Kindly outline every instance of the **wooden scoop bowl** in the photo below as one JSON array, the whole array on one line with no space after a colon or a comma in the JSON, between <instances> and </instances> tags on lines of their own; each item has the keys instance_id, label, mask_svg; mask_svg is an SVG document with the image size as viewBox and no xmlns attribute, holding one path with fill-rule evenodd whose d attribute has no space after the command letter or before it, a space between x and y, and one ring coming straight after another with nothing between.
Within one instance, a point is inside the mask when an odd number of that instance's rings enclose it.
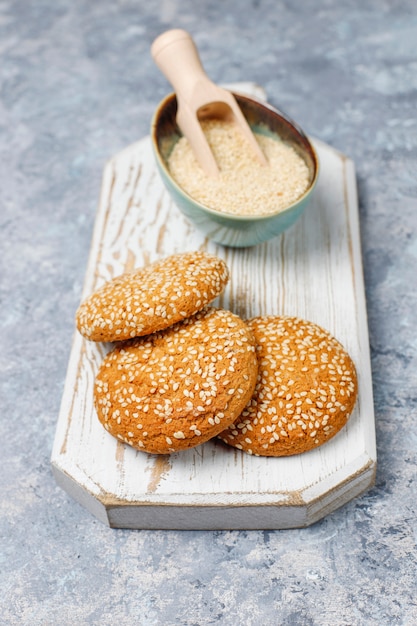
<instances>
[{"instance_id":1,"label":"wooden scoop bowl","mask_svg":"<svg viewBox=\"0 0 417 626\"><path fill-rule=\"evenodd\" d=\"M187 138L196 157L204 172L209 176L218 176L218 166L200 124L200 120L211 118L232 121L238 125L260 162L266 166L267 161L248 124L235 98L231 92L214 84L207 76L202 66L196 46L189 33L180 29L174 29L165 32L154 41L151 48L151 53L155 62L175 89L178 106L176 121L183 135Z\"/></svg>"}]
</instances>

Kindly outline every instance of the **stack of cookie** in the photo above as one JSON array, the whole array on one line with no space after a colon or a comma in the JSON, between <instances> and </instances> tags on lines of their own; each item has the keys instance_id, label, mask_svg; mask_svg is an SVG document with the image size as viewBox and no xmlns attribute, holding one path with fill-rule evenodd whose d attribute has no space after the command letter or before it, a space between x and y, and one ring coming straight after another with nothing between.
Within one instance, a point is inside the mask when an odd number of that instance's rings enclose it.
<instances>
[{"instance_id":1,"label":"stack of cookie","mask_svg":"<svg viewBox=\"0 0 417 626\"><path fill-rule=\"evenodd\" d=\"M95 380L94 401L99 420L111 435L136 448L153 454L168 454L196 446L217 437L227 444L251 454L265 456L283 456L301 453L323 444L343 427L354 407L357 394L357 380L354 364L339 342L318 326L295 317L258 317L246 322L231 312L210 305L224 291L229 279L229 271L223 260L202 251L174 255L135 271L124 274L105 284L82 303L76 314L77 329L90 341L117 342L101 364Z\"/></svg>"}]
</instances>

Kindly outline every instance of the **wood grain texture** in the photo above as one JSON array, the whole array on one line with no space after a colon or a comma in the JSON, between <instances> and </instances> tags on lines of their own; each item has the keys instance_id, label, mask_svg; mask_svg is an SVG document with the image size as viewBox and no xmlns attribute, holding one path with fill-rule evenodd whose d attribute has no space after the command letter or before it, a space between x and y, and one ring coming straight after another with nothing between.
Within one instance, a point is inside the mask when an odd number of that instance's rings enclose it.
<instances>
[{"instance_id":1,"label":"wood grain texture","mask_svg":"<svg viewBox=\"0 0 417 626\"><path fill-rule=\"evenodd\" d=\"M222 257L231 269L231 280L225 292L215 303L246 318L257 315L276 314L296 315L314 321L330 331L349 351L358 369L359 395L357 405L346 427L334 438L316 450L298 456L279 459L252 457L216 441L170 456L154 456L137 451L115 440L102 428L95 415L93 404L93 386L95 373L109 346L88 342L75 333L52 455L52 467L58 483L103 522L115 527L204 529L209 528L289 528L309 525L373 485L376 466L376 453L371 373L360 243L354 165L349 159L323 143L314 141L319 156L321 171L313 202L301 220L283 235L254 248L240 249L223 248L205 239L185 218L166 193L155 167L150 141L147 136L115 156L105 167L83 297L114 276L175 252L202 249Z\"/></svg>"}]
</instances>

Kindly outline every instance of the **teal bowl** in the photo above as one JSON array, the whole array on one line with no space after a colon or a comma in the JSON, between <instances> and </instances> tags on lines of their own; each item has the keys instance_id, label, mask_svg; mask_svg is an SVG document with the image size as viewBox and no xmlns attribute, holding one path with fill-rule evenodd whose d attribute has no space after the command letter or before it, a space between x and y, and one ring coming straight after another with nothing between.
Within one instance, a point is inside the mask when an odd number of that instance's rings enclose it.
<instances>
[{"instance_id":1,"label":"teal bowl","mask_svg":"<svg viewBox=\"0 0 417 626\"><path fill-rule=\"evenodd\" d=\"M219 244L232 247L246 247L253 246L277 236L292 226L301 216L310 202L312 193L317 181L319 170L319 164L316 152L304 132L286 115L266 103L239 94L233 93L244 115L253 131L271 136L278 136L295 150L305 160L309 173L309 186L303 195L288 207L261 216L227 214L204 205L195 200L178 185L169 172L167 163L171 152L175 144L182 135L176 123L177 103L175 94L171 94L161 101L154 114L151 125L151 140L157 166L164 184L174 202L192 223L209 238Z\"/></svg>"}]
</instances>

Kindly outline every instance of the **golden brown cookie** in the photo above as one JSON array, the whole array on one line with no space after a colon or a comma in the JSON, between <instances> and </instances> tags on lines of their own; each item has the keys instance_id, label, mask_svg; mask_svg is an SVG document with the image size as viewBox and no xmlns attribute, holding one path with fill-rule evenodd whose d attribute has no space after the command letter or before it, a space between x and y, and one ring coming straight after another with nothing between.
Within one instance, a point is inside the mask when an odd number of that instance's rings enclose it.
<instances>
[{"instance_id":1,"label":"golden brown cookie","mask_svg":"<svg viewBox=\"0 0 417 626\"><path fill-rule=\"evenodd\" d=\"M226 263L215 256L199 251L172 255L135 271L123 274L108 282L88 297L79 307L76 314L76 322L79 332L89 340L107 342L119 341L149 334L166 328L195 313L214 300L224 289L228 281L229 275Z\"/></svg>"},{"instance_id":2,"label":"golden brown cookie","mask_svg":"<svg viewBox=\"0 0 417 626\"><path fill-rule=\"evenodd\" d=\"M237 316L228 311L208 307L193 316L165 330L117 345L105 358L97 374L94 393L95 405L99 419L109 433L134 447L151 453L164 454L196 446L215 436L236 419L253 395L257 374L257 364L254 339L246 324Z\"/></svg>"},{"instance_id":3,"label":"golden brown cookie","mask_svg":"<svg viewBox=\"0 0 417 626\"><path fill-rule=\"evenodd\" d=\"M294 317L283 317L270 316L254 318L247 323L256 340L259 371L254 396L235 423L219 435L224 442L251 454L262 456L286 456L301 453L321 445L335 435L345 424L354 407L357 395L357 378L354 364L342 345L329 333L313 323Z\"/></svg>"}]
</instances>

